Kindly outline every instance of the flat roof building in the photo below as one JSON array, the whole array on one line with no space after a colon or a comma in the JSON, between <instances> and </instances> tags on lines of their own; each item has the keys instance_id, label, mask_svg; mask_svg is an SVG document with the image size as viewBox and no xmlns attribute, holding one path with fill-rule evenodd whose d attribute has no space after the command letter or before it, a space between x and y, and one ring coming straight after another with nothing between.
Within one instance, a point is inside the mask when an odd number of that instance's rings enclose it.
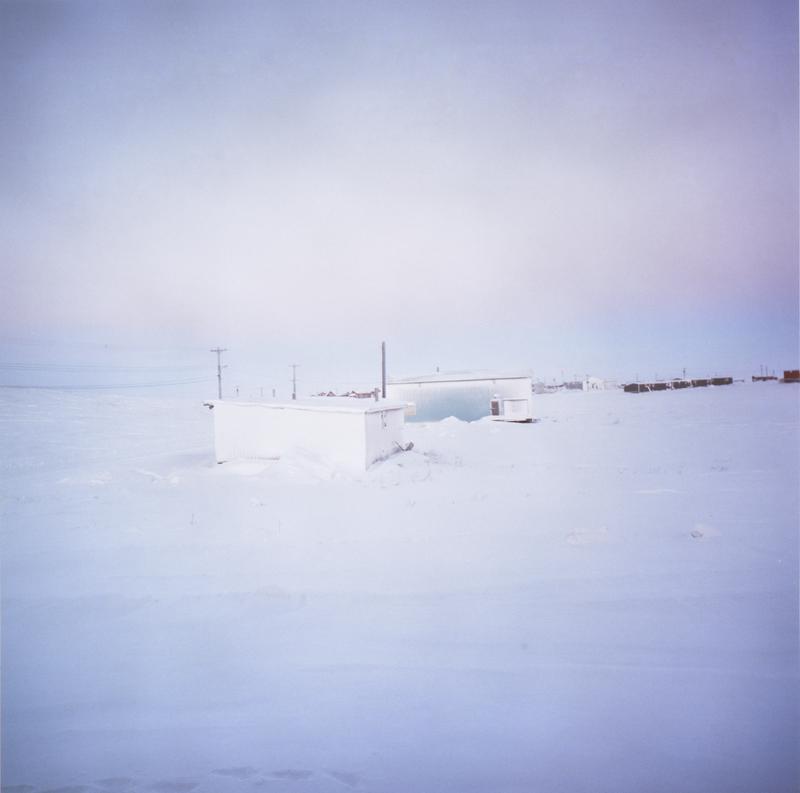
<instances>
[{"instance_id":1,"label":"flat roof building","mask_svg":"<svg viewBox=\"0 0 800 793\"><path fill-rule=\"evenodd\" d=\"M264 401L260 402L216 401L208 404L213 407L216 461L220 463L236 459L276 459L296 451L309 453L335 465L341 465L352 470L364 470L374 463L389 456L402 448L405 404L393 402L321 397L311 399L283 402Z\"/></svg>"}]
</instances>

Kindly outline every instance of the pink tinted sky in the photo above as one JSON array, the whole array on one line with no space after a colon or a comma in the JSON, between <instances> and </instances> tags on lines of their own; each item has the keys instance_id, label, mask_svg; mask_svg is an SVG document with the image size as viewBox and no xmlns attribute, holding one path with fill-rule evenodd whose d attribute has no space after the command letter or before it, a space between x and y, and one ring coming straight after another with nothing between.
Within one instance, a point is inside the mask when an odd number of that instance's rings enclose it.
<instances>
[{"instance_id":1,"label":"pink tinted sky","mask_svg":"<svg viewBox=\"0 0 800 793\"><path fill-rule=\"evenodd\" d=\"M280 367L295 358L322 372L370 369L376 341L389 339L400 374L434 367L531 367L551 377L570 370L629 377L640 370L756 370L760 364L798 365L798 185L797 10L795 2L614 2L391 3L6 2L1 5L3 216L2 360L15 360L38 344L44 357L80 354L90 360L94 344L198 354L217 343L237 349L247 367Z\"/></svg>"}]
</instances>

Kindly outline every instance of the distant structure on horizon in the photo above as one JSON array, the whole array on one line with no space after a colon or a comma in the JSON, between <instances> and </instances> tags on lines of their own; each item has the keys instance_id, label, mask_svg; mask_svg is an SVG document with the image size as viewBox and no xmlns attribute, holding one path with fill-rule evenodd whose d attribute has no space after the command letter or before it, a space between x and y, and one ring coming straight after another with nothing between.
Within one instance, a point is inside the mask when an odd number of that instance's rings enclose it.
<instances>
[{"instance_id":1,"label":"distant structure on horizon","mask_svg":"<svg viewBox=\"0 0 800 793\"><path fill-rule=\"evenodd\" d=\"M359 399L371 399L378 400L380 393L380 389L376 388L370 391L359 391L351 390L341 394L338 394L333 391L321 392L318 393L314 396L321 397L343 397Z\"/></svg>"},{"instance_id":2,"label":"distant structure on horizon","mask_svg":"<svg viewBox=\"0 0 800 793\"><path fill-rule=\"evenodd\" d=\"M606 381L600 378L587 376L582 383L582 391L594 391L605 390L607 386Z\"/></svg>"},{"instance_id":3,"label":"distant structure on horizon","mask_svg":"<svg viewBox=\"0 0 800 793\"><path fill-rule=\"evenodd\" d=\"M626 393L640 393L702 387L731 385L733 382L733 377L714 377L710 378L686 379L678 378L667 380L651 382L637 382L625 384L623 388Z\"/></svg>"},{"instance_id":4,"label":"distant structure on horizon","mask_svg":"<svg viewBox=\"0 0 800 793\"><path fill-rule=\"evenodd\" d=\"M535 381L533 385L533 392L536 394L543 394L552 393L560 391L578 391L589 392L610 390L614 390L621 387L617 381L587 375L582 381L577 379L569 381L557 382L554 380L550 383L540 380Z\"/></svg>"}]
</instances>

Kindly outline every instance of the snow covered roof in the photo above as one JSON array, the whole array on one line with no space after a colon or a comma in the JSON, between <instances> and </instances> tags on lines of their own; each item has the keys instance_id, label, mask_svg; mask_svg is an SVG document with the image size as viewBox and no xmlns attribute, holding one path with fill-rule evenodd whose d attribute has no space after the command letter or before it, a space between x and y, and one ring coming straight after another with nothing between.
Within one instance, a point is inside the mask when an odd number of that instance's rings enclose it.
<instances>
[{"instance_id":1,"label":"snow covered roof","mask_svg":"<svg viewBox=\"0 0 800 793\"><path fill-rule=\"evenodd\" d=\"M266 408L279 410L284 409L321 412L350 413L373 413L388 410L405 410L405 403L400 401L363 399L344 397L317 397L290 401L283 401L265 400L261 401L215 400L210 403L212 406L217 404L234 405L245 407Z\"/></svg>"},{"instance_id":2,"label":"snow covered roof","mask_svg":"<svg viewBox=\"0 0 800 793\"><path fill-rule=\"evenodd\" d=\"M488 371L459 371L403 378L390 378L389 383L394 384L432 383L447 382L463 382L497 380L524 379L530 379L532 375L521 373L500 373Z\"/></svg>"}]
</instances>

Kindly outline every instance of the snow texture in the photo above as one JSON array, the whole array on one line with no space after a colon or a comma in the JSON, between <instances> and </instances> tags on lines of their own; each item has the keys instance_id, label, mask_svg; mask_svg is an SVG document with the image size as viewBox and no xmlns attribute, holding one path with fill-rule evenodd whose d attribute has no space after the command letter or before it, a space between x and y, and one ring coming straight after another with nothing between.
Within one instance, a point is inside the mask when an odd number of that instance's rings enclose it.
<instances>
[{"instance_id":1,"label":"snow texture","mask_svg":"<svg viewBox=\"0 0 800 793\"><path fill-rule=\"evenodd\" d=\"M649 394L563 393L536 397L533 425L447 420L405 428L415 446L356 476L308 456L215 465L211 412L194 402L39 391L2 392L2 769L3 793L162 793L512 791L695 793L797 790L798 726L798 393L793 386L767 383Z\"/></svg>"}]
</instances>

